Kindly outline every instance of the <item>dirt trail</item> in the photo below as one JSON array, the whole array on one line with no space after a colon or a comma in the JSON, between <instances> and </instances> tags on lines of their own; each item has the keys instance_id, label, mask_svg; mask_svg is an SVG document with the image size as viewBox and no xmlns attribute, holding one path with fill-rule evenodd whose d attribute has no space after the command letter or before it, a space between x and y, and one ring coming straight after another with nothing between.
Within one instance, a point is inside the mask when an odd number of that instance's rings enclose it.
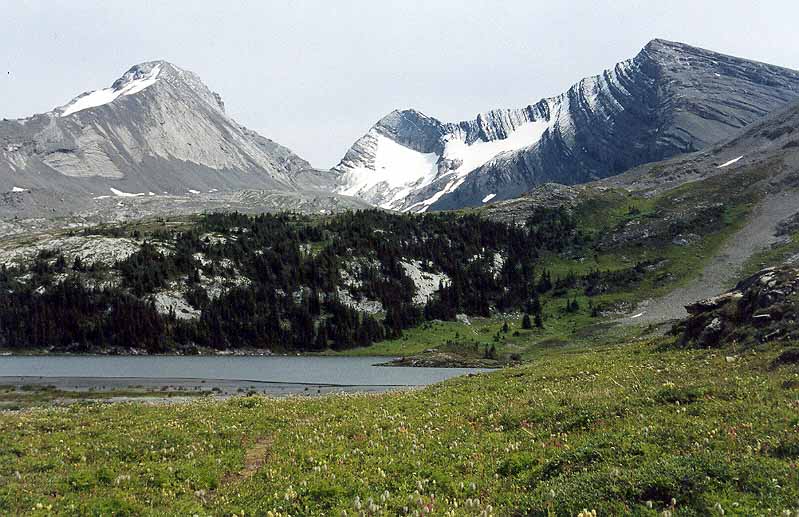
<instances>
[{"instance_id":1,"label":"dirt trail","mask_svg":"<svg viewBox=\"0 0 799 517\"><path fill-rule=\"evenodd\" d=\"M799 191L787 191L767 196L757 207L744 227L730 238L704 268L699 275L688 284L678 288L661 298L642 302L632 314L622 319L621 323L632 324L655 324L687 316L685 305L720 294L730 288L734 284L743 265L753 254L767 248L778 241L775 231L777 223L799 211Z\"/></svg>"},{"instance_id":2,"label":"dirt trail","mask_svg":"<svg viewBox=\"0 0 799 517\"><path fill-rule=\"evenodd\" d=\"M272 442L271 438L266 437L262 437L249 447L245 454L244 465L240 471L227 475L221 484L225 485L235 481L242 481L250 478L265 464L268 459Z\"/></svg>"}]
</instances>

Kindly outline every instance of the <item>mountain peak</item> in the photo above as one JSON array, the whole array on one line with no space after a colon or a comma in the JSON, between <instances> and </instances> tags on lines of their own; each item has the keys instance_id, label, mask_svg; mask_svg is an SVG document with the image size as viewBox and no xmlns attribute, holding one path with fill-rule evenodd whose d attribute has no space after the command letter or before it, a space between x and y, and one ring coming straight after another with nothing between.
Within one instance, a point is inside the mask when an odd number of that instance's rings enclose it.
<instances>
[{"instance_id":1,"label":"mountain peak","mask_svg":"<svg viewBox=\"0 0 799 517\"><path fill-rule=\"evenodd\" d=\"M190 88L209 104L224 113L224 104L220 96L208 88L197 74L183 69L165 60L154 60L140 63L131 67L121 76L112 83L110 87L83 93L65 105L54 110L58 116L63 117L91 108L95 108L109 104L120 98L137 94L155 85L163 80L179 88Z\"/></svg>"},{"instance_id":2,"label":"mountain peak","mask_svg":"<svg viewBox=\"0 0 799 517\"><path fill-rule=\"evenodd\" d=\"M112 88L122 85L131 80L135 80L144 76L156 73L160 74L177 73L185 72L183 69L165 60L153 60L136 64L132 66L119 78L112 84Z\"/></svg>"},{"instance_id":3,"label":"mountain peak","mask_svg":"<svg viewBox=\"0 0 799 517\"><path fill-rule=\"evenodd\" d=\"M152 60L131 66L107 87L81 94L68 103L45 114L18 121L0 122L0 135L15 145L0 149L0 193L13 179L26 188L34 187L70 189L74 192L150 194L196 192L245 188L294 188L294 173L311 166L286 148L247 129L225 114L221 98L204 84L198 75L163 60Z\"/></svg>"},{"instance_id":4,"label":"mountain peak","mask_svg":"<svg viewBox=\"0 0 799 517\"><path fill-rule=\"evenodd\" d=\"M649 49L655 48L672 47L692 47L684 43L674 41L661 38L654 38L647 43L644 48Z\"/></svg>"},{"instance_id":5,"label":"mountain peak","mask_svg":"<svg viewBox=\"0 0 799 517\"><path fill-rule=\"evenodd\" d=\"M393 139L412 149L425 153L432 152L430 141L436 141L441 131L441 122L414 109L404 109L402 110L394 110L379 120L373 127L377 132Z\"/></svg>"},{"instance_id":6,"label":"mountain peak","mask_svg":"<svg viewBox=\"0 0 799 517\"><path fill-rule=\"evenodd\" d=\"M392 127L395 126L402 121L412 121L429 120L432 118L415 109L411 108L405 109L395 109L383 117L377 122L376 126Z\"/></svg>"}]
</instances>

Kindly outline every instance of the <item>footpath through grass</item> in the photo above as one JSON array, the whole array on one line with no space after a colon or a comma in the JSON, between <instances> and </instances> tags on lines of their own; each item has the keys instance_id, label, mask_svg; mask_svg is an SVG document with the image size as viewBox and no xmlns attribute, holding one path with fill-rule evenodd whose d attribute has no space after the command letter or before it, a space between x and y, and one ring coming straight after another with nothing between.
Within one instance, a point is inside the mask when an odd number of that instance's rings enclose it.
<instances>
[{"instance_id":1,"label":"footpath through grass","mask_svg":"<svg viewBox=\"0 0 799 517\"><path fill-rule=\"evenodd\" d=\"M65 515L447 515L575 515L585 507L603 515L660 515L664 510L683 515L782 515L799 507L799 369L795 366L770 367L777 350L749 352L730 361L723 351L660 350L664 342L630 340L624 345L539 350L529 365L458 379L422 390L376 395L352 395L280 399L245 397L221 401L205 400L174 406L99 403L0 414L0 514Z\"/></svg>"}]
</instances>

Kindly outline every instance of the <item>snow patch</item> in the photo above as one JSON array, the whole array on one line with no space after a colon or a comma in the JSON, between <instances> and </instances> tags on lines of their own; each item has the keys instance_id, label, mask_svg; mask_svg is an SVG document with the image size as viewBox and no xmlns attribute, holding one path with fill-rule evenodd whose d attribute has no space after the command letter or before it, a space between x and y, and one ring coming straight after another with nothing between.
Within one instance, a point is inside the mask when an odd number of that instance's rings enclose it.
<instances>
[{"instance_id":1,"label":"snow patch","mask_svg":"<svg viewBox=\"0 0 799 517\"><path fill-rule=\"evenodd\" d=\"M138 197L146 195L143 193L129 193L118 190L114 188L110 188L110 190L115 196L120 197ZM100 199L100 197L98 197L94 199Z\"/></svg>"},{"instance_id":2,"label":"snow patch","mask_svg":"<svg viewBox=\"0 0 799 517\"><path fill-rule=\"evenodd\" d=\"M486 203L493 199L496 195L495 193L490 193L492 194L489 194L482 199L482 203Z\"/></svg>"},{"instance_id":3,"label":"snow patch","mask_svg":"<svg viewBox=\"0 0 799 517\"><path fill-rule=\"evenodd\" d=\"M520 150L533 145L537 143L550 124L547 120L539 120L526 123L519 126L505 138L491 141L478 140L470 144L466 144L462 139L452 135L448 135L443 154L443 158L453 160L462 160L461 165L453 170L459 177L473 171L501 154Z\"/></svg>"},{"instance_id":4,"label":"snow patch","mask_svg":"<svg viewBox=\"0 0 799 517\"><path fill-rule=\"evenodd\" d=\"M138 93L157 82L161 69L161 65L157 65L148 73L139 79L132 80L117 89L109 88L93 91L85 94L77 98L62 108L59 116L64 117L86 109L97 107L111 103L120 96L132 95Z\"/></svg>"},{"instance_id":5,"label":"snow patch","mask_svg":"<svg viewBox=\"0 0 799 517\"><path fill-rule=\"evenodd\" d=\"M724 168L726 167L734 164L743 158L743 155L742 155L738 157L722 164L717 167L718 168Z\"/></svg>"}]
</instances>

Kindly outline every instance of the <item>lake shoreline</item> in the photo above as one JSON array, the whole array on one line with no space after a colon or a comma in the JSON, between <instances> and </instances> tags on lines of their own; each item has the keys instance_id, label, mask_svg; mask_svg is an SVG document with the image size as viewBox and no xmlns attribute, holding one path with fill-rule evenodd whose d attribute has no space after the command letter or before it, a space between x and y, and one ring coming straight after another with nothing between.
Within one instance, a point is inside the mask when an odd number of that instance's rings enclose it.
<instances>
[{"instance_id":1,"label":"lake shoreline","mask_svg":"<svg viewBox=\"0 0 799 517\"><path fill-rule=\"evenodd\" d=\"M386 368L377 365L386 359L379 357L283 356L244 357L240 356L120 356L67 354L69 355L0 356L0 400L28 399L37 394L42 398L73 398L59 393L64 392L77 393L84 399L90 392L99 394L120 390L132 391L135 396L148 392L222 396L254 394L277 396L296 395L317 395L339 393L372 393L419 388L455 377L488 370L479 368Z\"/></svg>"},{"instance_id":2,"label":"lake shoreline","mask_svg":"<svg viewBox=\"0 0 799 517\"><path fill-rule=\"evenodd\" d=\"M238 397L256 396L281 399L290 397L311 398L327 396L377 394L391 392L404 392L423 388L425 386L340 386L318 385L294 385L284 384L258 388L247 383L234 384L215 382L188 386L185 379L162 379L147 386L147 379L119 379L97 378L95 384L89 385L82 379L83 385L74 378L60 378L0 377L0 413L40 408L62 407L79 404L116 404L129 403L151 405L163 405L184 404L202 401L220 402Z\"/></svg>"},{"instance_id":3,"label":"lake shoreline","mask_svg":"<svg viewBox=\"0 0 799 517\"><path fill-rule=\"evenodd\" d=\"M189 396L193 398L208 396L223 398L239 395L256 394L277 396L300 395L316 395L336 393L368 393L420 388L424 386L420 384L349 384L266 381L246 379L205 379L195 378L99 377L0 376L0 387L13 388L23 392L45 389L86 394L95 393L99 395L107 393L137 391L142 393L153 394L159 398L169 398L173 396Z\"/></svg>"}]
</instances>

